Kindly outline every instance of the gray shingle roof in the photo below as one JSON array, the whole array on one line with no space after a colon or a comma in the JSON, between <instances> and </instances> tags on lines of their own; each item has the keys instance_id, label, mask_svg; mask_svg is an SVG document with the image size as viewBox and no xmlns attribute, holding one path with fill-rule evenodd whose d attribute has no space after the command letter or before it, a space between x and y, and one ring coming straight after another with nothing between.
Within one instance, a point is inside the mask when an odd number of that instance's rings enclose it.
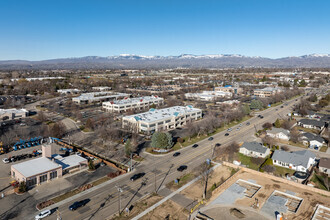
<instances>
[{"instance_id":1,"label":"gray shingle roof","mask_svg":"<svg viewBox=\"0 0 330 220\"><path fill-rule=\"evenodd\" d=\"M288 130L281 128L277 128L273 127L271 130L267 130L267 133L276 134L281 132L286 135L289 136L290 132Z\"/></svg>"},{"instance_id":2,"label":"gray shingle roof","mask_svg":"<svg viewBox=\"0 0 330 220\"><path fill-rule=\"evenodd\" d=\"M330 169L330 158L321 158L319 162L319 167L327 168Z\"/></svg>"},{"instance_id":3,"label":"gray shingle roof","mask_svg":"<svg viewBox=\"0 0 330 220\"><path fill-rule=\"evenodd\" d=\"M324 141L324 139L322 137L315 135L311 133L305 132L307 133L303 133L302 136L307 137L305 138L309 141L311 141L315 140L321 143L325 142Z\"/></svg>"},{"instance_id":4,"label":"gray shingle roof","mask_svg":"<svg viewBox=\"0 0 330 220\"><path fill-rule=\"evenodd\" d=\"M267 149L266 147L265 147L261 144L257 142L244 142L242 146L240 147L243 148L244 148L248 150L260 153L265 153Z\"/></svg>"},{"instance_id":5,"label":"gray shingle roof","mask_svg":"<svg viewBox=\"0 0 330 220\"><path fill-rule=\"evenodd\" d=\"M320 121L308 119L302 119L298 122L300 123L308 125L312 125L318 127L322 127L326 124L322 121Z\"/></svg>"},{"instance_id":6,"label":"gray shingle roof","mask_svg":"<svg viewBox=\"0 0 330 220\"><path fill-rule=\"evenodd\" d=\"M289 152L279 150L275 150L275 151L273 154L272 159L286 163L290 163L296 166L298 166L300 165L306 168L307 168L307 166L309 158L314 158L316 157L315 154L310 151L306 150L301 151Z\"/></svg>"}]
</instances>

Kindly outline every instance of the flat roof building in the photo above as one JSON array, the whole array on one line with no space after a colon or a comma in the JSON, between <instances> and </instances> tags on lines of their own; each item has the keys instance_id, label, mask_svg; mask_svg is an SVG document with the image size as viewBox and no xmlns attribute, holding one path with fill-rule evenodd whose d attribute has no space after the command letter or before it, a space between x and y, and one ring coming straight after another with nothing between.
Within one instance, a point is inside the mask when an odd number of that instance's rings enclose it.
<instances>
[{"instance_id":1,"label":"flat roof building","mask_svg":"<svg viewBox=\"0 0 330 220\"><path fill-rule=\"evenodd\" d=\"M120 112L118 113L125 112L131 110L142 110L148 108L153 104L157 106L161 105L164 103L164 99L160 97L156 96L143 96L145 97L130 98L126 98L121 100L117 100L109 102L103 102L102 105L103 109L104 109L109 112Z\"/></svg>"},{"instance_id":2,"label":"flat roof building","mask_svg":"<svg viewBox=\"0 0 330 220\"><path fill-rule=\"evenodd\" d=\"M183 127L188 121L195 120L202 118L202 110L197 108L193 108L193 107L189 105L187 106L176 106L168 108L160 109L151 109L147 112L128 116L123 117L122 122L122 127L129 130L143 133L150 134L156 131L161 131L170 129L174 129L178 127Z\"/></svg>"},{"instance_id":3,"label":"flat roof building","mask_svg":"<svg viewBox=\"0 0 330 220\"><path fill-rule=\"evenodd\" d=\"M84 93L77 97L72 98L72 101L78 104L86 104L96 102L102 102L107 101L116 100L119 98L124 98L129 96L129 94L123 93L105 92L93 92L91 93Z\"/></svg>"},{"instance_id":4,"label":"flat roof building","mask_svg":"<svg viewBox=\"0 0 330 220\"><path fill-rule=\"evenodd\" d=\"M254 95L258 97L269 97L276 94L276 93L281 92L281 89L277 88L269 87L265 87L267 88L259 89L255 89L254 91Z\"/></svg>"},{"instance_id":5,"label":"flat roof building","mask_svg":"<svg viewBox=\"0 0 330 220\"><path fill-rule=\"evenodd\" d=\"M216 91L229 92L236 95L241 94L243 91L243 89L239 87L234 87L227 85L228 86L220 87L215 87L214 90Z\"/></svg>"},{"instance_id":6,"label":"flat roof building","mask_svg":"<svg viewBox=\"0 0 330 220\"><path fill-rule=\"evenodd\" d=\"M78 89L61 89L57 90L58 93L63 94L76 94L80 92L80 90Z\"/></svg>"},{"instance_id":7,"label":"flat roof building","mask_svg":"<svg viewBox=\"0 0 330 220\"><path fill-rule=\"evenodd\" d=\"M24 118L27 116L28 112L26 109L0 109L0 120L10 120Z\"/></svg>"},{"instance_id":8,"label":"flat roof building","mask_svg":"<svg viewBox=\"0 0 330 220\"><path fill-rule=\"evenodd\" d=\"M213 101L217 98L222 97L231 97L232 95L232 93L231 92L217 91L204 91L201 93L186 93L185 96L188 99L194 99L204 101Z\"/></svg>"},{"instance_id":9,"label":"flat roof building","mask_svg":"<svg viewBox=\"0 0 330 220\"><path fill-rule=\"evenodd\" d=\"M41 157L41 158L34 159L24 162L16 164L11 166L11 174L12 178L13 178L19 182L26 182L26 184L29 188L29 186L38 185L44 182L47 182L55 178L61 177L62 175L62 166L49 159L45 157Z\"/></svg>"}]
</instances>

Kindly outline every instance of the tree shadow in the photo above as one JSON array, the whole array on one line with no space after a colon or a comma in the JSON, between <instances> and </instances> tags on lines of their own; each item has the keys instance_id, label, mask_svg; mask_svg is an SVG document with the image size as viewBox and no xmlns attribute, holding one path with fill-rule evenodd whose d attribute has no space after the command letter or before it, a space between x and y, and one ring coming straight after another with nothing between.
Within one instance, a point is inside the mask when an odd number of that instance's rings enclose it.
<instances>
[{"instance_id":1,"label":"tree shadow","mask_svg":"<svg viewBox=\"0 0 330 220\"><path fill-rule=\"evenodd\" d=\"M140 186L136 191L129 201L128 202L120 212L119 214L121 214L123 210L125 210L130 204L138 193L142 188L142 187L146 185L148 180L146 177L142 182Z\"/></svg>"},{"instance_id":2,"label":"tree shadow","mask_svg":"<svg viewBox=\"0 0 330 220\"><path fill-rule=\"evenodd\" d=\"M96 211L92 213L92 214L88 219L90 220L96 215L99 210L101 210L110 199L114 197L112 195L108 195L108 196L103 203L101 203L97 210L94 210Z\"/></svg>"}]
</instances>

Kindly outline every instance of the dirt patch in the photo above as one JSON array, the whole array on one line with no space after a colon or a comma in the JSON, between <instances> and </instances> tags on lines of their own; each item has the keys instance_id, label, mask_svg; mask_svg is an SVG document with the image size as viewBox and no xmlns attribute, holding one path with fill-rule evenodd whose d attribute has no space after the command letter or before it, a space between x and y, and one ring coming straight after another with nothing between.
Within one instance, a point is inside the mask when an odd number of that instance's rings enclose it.
<instances>
[{"instance_id":1,"label":"dirt patch","mask_svg":"<svg viewBox=\"0 0 330 220\"><path fill-rule=\"evenodd\" d=\"M162 220L166 219L170 220L179 219L187 219L189 215L188 211L187 211L182 207L176 203L170 200L168 200L158 207L146 215L141 218L143 220Z\"/></svg>"},{"instance_id":2,"label":"dirt patch","mask_svg":"<svg viewBox=\"0 0 330 220\"><path fill-rule=\"evenodd\" d=\"M217 187L222 183L229 177L231 176L231 172L233 169L229 167L225 166L220 166L211 173L208 183L208 191ZM203 194L203 184L201 181L197 181L197 182L193 184L189 187L180 193L182 194L188 198L193 199L201 199Z\"/></svg>"}]
</instances>

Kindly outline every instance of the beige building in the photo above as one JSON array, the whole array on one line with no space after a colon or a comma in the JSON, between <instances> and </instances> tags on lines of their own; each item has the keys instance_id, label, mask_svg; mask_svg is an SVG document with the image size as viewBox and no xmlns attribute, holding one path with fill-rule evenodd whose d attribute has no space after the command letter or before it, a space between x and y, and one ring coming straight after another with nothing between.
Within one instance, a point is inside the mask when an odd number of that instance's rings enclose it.
<instances>
[{"instance_id":1,"label":"beige building","mask_svg":"<svg viewBox=\"0 0 330 220\"><path fill-rule=\"evenodd\" d=\"M239 87L226 86L224 87L215 87L214 90L216 91L229 92L233 94L237 94L237 95L242 93L243 91L243 89Z\"/></svg>"},{"instance_id":2,"label":"beige building","mask_svg":"<svg viewBox=\"0 0 330 220\"><path fill-rule=\"evenodd\" d=\"M25 109L0 109L0 120L10 120L19 119L27 117L28 111Z\"/></svg>"},{"instance_id":3,"label":"beige building","mask_svg":"<svg viewBox=\"0 0 330 220\"><path fill-rule=\"evenodd\" d=\"M109 102L103 102L102 104L102 108L106 110L108 112L119 112L117 113L125 112L131 110L138 110L149 109L150 106L154 104L154 105L158 106L163 104L164 103L164 99L160 97L156 96L143 96L145 97L131 98L126 98L121 100L117 100Z\"/></svg>"},{"instance_id":4,"label":"beige building","mask_svg":"<svg viewBox=\"0 0 330 220\"><path fill-rule=\"evenodd\" d=\"M270 97L281 91L279 88L265 87L267 88L259 89L254 90L254 96L260 97L262 98L266 97Z\"/></svg>"}]
</instances>

